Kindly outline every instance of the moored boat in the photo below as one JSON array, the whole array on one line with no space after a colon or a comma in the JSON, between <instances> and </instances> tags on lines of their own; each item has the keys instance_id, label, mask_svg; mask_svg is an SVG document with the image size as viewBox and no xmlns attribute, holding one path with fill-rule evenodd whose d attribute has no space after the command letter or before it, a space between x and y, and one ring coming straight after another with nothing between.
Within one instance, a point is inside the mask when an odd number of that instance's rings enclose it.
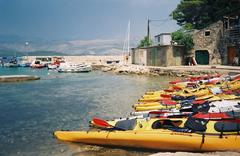
<instances>
[{"instance_id":1,"label":"moored boat","mask_svg":"<svg viewBox=\"0 0 240 156\"><path fill-rule=\"evenodd\" d=\"M40 60L35 60L31 63L30 67L35 68L44 68L45 67L45 63L44 65Z\"/></svg>"},{"instance_id":2,"label":"moored boat","mask_svg":"<svg viewBox=\"0 0 240 156\"><path fill-rule=\"evenodd\" d=\"M83 72L88 72L92 71L92 66L87 64L81 63L83 64L79 64L65 63L61 63L58 69L58 72L76 73Z\"/></svg>"}]
</instances>

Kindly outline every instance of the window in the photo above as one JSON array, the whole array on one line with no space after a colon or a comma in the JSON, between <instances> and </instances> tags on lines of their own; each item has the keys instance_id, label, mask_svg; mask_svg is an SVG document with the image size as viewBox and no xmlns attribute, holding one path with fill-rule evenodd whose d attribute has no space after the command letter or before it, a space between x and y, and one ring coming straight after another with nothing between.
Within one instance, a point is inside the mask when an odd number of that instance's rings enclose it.
<instances>
[{"instance_id":1,"label":"window","mask_svg":"<svg viewBox=\"0 0 240 156\"><path fill-rule=\"evenodd\" d=\"M210 36L210 30L206 30L205 32L205 36Z\"/></svg>"}]
</instances>

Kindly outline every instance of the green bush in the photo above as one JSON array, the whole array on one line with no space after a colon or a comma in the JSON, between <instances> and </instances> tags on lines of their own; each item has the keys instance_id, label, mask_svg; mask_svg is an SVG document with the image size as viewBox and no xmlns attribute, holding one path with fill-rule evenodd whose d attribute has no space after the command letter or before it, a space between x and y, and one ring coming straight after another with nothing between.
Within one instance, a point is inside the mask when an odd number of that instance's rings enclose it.
<instances>
[{"instance_id":1,"label":"green bush","mask_svg":"<svg viewBox=\"0 0 240 156\"><path fill-rule=\"evenodd\" d=\"M150 39L146 36L145 35L144 39L140 40L140 42L138 46L139 48L143 47L147 47L152 45L152 40Z\"/></svg>"},{"instance_id":2,"label":"green bush","mask_svg":"<svg viewBox=\"0 0 240 156\"><path fill-rule=\"evenodd\" d=\"M192 36L189 31L189 30L184 29L180 29L176 31L171 34L172 38L172 41L176 42L179 45L184 45L186 49L187 52L191 50L192 49L194 45L193 41Z\"/></svg>"}]
</instances>

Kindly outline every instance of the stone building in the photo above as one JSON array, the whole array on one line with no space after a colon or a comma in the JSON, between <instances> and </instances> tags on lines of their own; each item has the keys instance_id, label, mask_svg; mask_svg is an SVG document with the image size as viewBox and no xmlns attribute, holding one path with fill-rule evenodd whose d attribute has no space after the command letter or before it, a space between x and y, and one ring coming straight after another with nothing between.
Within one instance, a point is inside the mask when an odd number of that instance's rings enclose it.
<instances>
[{"instance_id":1,"label":"stone building","mask_svg":"<svg viewBox=\"0 0 240 156\"><path fill-rule=\"evenodd\" d=\"M219 46L220 46L220 39L222 38L223 34L223 23L220 21L219 21L202 30L196 31L193 34L193 38L194 46L192 51L192 55L196 57L195 58L198 64L221 64L221 58Z\"/></svg>"},{"instance_id":2,"label":"stone building","mask_svg":"<svg viewBox=\"0 0 240 156\"><path fill-rule=\"evenodd\" d=\"M144 65L149 66L178 66L183 64L183 60L184 46L176 45L155 45L157 46L153 46L144 48L138 48L132 49L131 56L132 60L132 64Z\"/></svg>"},{"instance_id":3,"label":"stone building","mask_svg":"<svg viewBox=\"0 0 240 156\"><path fill-rule=\"evenodd\" d=\"M193 34L193 38L194 46L192 52L192 56L194 56L198 64L208 64L212 65L217 64L229 65L233 65L236 58L239 58L240 32L240 21L238 16L234 17L231 17L223 18L223 20L215 23L201 30L195 31Z\"/></svg>"}]
</instances>

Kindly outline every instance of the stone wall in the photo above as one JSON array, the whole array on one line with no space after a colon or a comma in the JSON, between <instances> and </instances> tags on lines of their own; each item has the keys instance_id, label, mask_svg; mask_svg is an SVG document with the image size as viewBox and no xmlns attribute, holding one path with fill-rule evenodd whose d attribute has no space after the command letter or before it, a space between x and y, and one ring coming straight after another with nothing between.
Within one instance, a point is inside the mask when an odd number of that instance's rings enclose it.
<instances>
[{"instance_id":1,"label":"stone wall","mask_svg":"<svg viewBox=\"0 0 240 156\"><path fill-rule=\"evenodd\" d=\"M132 49L131 55L132 61L131 63L133 64L142 65L146 65L147 63L147 55L146 57L147 53L147 50L142 48L135 48L137 49Z\"/></svg>"},{"instance_id":2,"label":"stone wall","mask_svg":"<svg viewBox=\"0 0 240 156\"><path fill-rule=\"evenodd\" d=\"M133 49L132 54L132 64L142 65L153 66L178 66L183 64L183 58L184 48L183 46L175 45L166 45L162 46L158 45L159 46L154 46L146 48L143 48Z\"/></svg>"},{"instance_id":3,"label":"stone wall","mask_svg":"<svg viewBox=\"0 0 240 156\"><path fill-rule=\"evenodd\" d=\"M184 53L185 49L184 46L168 46L167 57L167 66L179 66L184 64Z\"/></svg>"},{"instance_id":4,"label":"stone wall","mask_svg":"<svg viewBox=\"0 0 240 156\"><path fill-rule=\"evenodd\" d=\"M196 32L193 35L194 49L193 47L192 55L195 56L195 52L199 50L207 50L209 53L209 63L210 65L217 64L221 64L222 62L220 52L221 39L223 35L223 23L220 21L217 22L207 27L206 28ZM205 32L208 32L206 31L210 32L210 35L208 36L205 35Z\"/></svg>"},{"instance_id":5,"label":"stone wall","mask_svg":"<svg viewBox=\"0 0 240 156\"><path fill-rule=\"evenodd\" d=\"M151 47L147 49L147 65L150 66L167 66L167 48L168 50L167 46L154 46L156 47Z\"/></svg>"}]
</instances>

